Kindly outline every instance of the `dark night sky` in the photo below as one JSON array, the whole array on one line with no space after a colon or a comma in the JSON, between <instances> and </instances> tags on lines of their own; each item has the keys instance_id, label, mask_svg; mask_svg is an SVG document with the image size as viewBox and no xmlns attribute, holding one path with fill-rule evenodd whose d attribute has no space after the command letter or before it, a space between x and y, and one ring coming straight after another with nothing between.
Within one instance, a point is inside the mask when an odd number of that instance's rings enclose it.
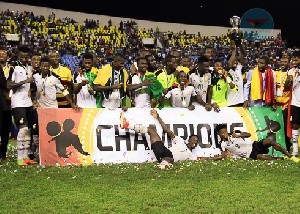
<instances>
[{"instance_id":1,"label":"dark night sky","mask_svg":"<svg viewBox=\"0 0 300 214\"><path fill-rule=\"evenodd\" d=\"M254 8L260 8L268 12L273 19L274 24L274 28L282 30L282 37L287 40L289 47L295 46L300 47L299 37L297 31L299 31L299 11L295 4L296 1L288 0L283 1L259 0L228 0L214 1L210 0L186 1L134 1L96 0L75 1L65 0L30 0L26 1L6 0L2 1L13 3L25 3L31 5L47 7L72 11L121 17L145 20L199 25L218 26L231 27L229 20L233 15L236 15L242 17L244 13Z\"/></svg>"}]
</instances>

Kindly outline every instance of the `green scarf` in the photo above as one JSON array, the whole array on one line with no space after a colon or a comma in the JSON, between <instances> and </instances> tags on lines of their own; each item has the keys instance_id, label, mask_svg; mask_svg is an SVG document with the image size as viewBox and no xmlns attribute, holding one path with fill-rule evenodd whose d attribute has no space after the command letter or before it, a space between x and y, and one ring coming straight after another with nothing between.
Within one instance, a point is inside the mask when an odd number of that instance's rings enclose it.
<instances>
[{"instance_id":1,"label":"green scarf","mask_svg":"<svg viewBox=\"0 0 300 214\"><path fill-rule=\"evenodd\" d=\"M159 82L154 74L149 74L151 75L147 75L144 77L148 80L152 80L155 81L148 86L148 87L152 93L155 99L155 100L159 102L160 99L163 92L163 87L160 82ZM164 105L160 103L159 105L159 109L161 109L165 106Z\"/></svg>"},{"instance_id":2,"label":"green scarf","mask_svg":"<svg viewBox=\"0 0 300 214\"><path fill-rule=\"evenodd\" d=\"M94 88L94 83L93 83L97 75L94 73L90 71L88 73L84 68L82 71L83 76L84 76L89 80L89 84L91 88ZM102 96L101 92L96 92L96 94L94 96L96 100L97 109L98 108L102 108Z\"/></svg>"}]
</instances>

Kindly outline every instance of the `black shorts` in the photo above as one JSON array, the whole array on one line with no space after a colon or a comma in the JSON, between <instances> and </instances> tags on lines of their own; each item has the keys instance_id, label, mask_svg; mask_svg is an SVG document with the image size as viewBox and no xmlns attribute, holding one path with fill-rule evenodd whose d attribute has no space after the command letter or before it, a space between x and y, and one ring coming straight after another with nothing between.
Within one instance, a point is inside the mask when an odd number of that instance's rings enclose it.
<instances>
[{"instance_id":1,"label":"black shorts","mask_svg":"<svg viewBox=\"0 0 300 214\"><path fill-rule=\"evenodd\" d=\"M13 108L12 110L15 123L19 128L20 125L24 125L28 127L28 128L32 128L33 124L34 111L33 106L29 107L21 107Z\"/></svg>"},{"instance_id":2,"label":"black shorts","mask_svg":"<svg viewBox=\"0 0 300 214\"><path fill-rule=\"evenodd\" d=\"M152 148L158 162L160 163L162 160L162 159L166 157L173 158L173 155L171 151L167 148L166 148L162 142L163 141L158 141L152 144Z\"/></svg>"},{"instance_id":3,"label":"black shorts","mask_svg":"<svg viewBox=\"0 0 300 214\"><path fill-rule=\"evenodd\" d=\"M250 158L254 159L255 160L257 159L257 155L260 154L267 154L269 153L269 149L270 145L269 147L265 147L263 144L263 140L259 140L261 141L254 141L252 145L252 150L250 154Z\"/></svg>"},{"instance_id":4,"label":"black shorts","mask_svg":"<svg viewBox=\"0 0 300 214\"><path fill-rule=\"evenodd\" d=\"M290 119L291 119L292 124L296 124L300 125L300 107L295 106L291 105L290 113L291 117Z\"/></svg>"}]
</instances>

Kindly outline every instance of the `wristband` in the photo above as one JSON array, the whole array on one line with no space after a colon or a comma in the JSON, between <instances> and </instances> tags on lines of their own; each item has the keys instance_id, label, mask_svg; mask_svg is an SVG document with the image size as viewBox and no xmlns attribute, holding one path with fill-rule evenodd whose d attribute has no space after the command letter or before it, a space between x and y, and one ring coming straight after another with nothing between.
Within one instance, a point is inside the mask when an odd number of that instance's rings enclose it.
<instances>
[{"instance_id":1,"label":"wristband","mask_svg":"<svg viewBox=\"0 0 300 214\"><path fill-rule=\"evenodd\" d=\"M232 81L231 78L227 76L226 79L227 83L229 83L229 85Z\"/></svg>"}]
</instances>

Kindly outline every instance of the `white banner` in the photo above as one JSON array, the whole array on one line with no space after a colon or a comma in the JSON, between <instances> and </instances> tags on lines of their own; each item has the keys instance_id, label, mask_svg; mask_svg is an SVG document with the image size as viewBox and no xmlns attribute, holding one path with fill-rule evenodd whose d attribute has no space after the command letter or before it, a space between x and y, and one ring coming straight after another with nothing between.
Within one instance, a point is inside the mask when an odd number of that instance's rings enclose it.
<instances>
[{"instance_id":1,"label":"white banner","mask_svg":"<svg viewBox=\"0 0 300 214\"><path fill-rule=\"evenodd\" d=\"M112 110L105 109L98 113L94 120L93 124L95 125L94 130L94 153L91 158L97 163L105 163L112 162L116 163L123 162L134 162L157 161L151 149L149 135L145 134L136 133L132 130L124 129L119 128L119 121L120 109ZM229 130L235 130L248 131L240 115L234 108L221 108L219 114L213 111L207 112L204 108L198 107L193 111L183 108L166 108L158 111L161 118L170 128L175 134L186 139L191 135L195 134L199 136L199 145L192 152L199 157L208 157L220 154L220 150L216 145L219 139L214 131L215 125L222 123L227 123ZM157 131L166 147L170 147L171 143L170 139L162 129L159 123L150 113L150 109L129 108L128 112L125 112L125 116L131 124L141 124L145 126L155 126ZM244 142L247 144L251 143L249 138Z\"/></svg>"},{"instance_id":2,"label":"white banner","mask_svg":"<svg viewBox=\"0 0 300 214\"><path fill-rule=\"evenodd\" d=\"M69 164L117 163L127 162L128 163L134 163L151 162L156 161L151 145L149 135L137 133L133 130L125 129L120 129L120 117L121 109L110 110L106 108L99 109L95 108L85 108L79 112L72 109L61 108L45 109L42 108L38 110L39 120L40 157L42 165ZM198 145L192 152L198 157L211 157L221 153L220 148L218 143L220 139L214 131L215 127L219 124L227 124L227 128L230 133L236 130L250 133L251 137L245 139L243 146L250 146L253 141L260 140L267 137L275 140L283 145L284 134L281 108L277 108L276 113L267 107L257 107L245 109L241 107L223 107L219 113L212 111L208 112L204 108L197 105L195 110L191 111L186 108L165 108L157 111L162 119L176 135L186 140L191 135L198 135L199 139ZM125 115L126 119L133 125L138 124L155 127L165 146L168 148L172 146L171 140L163 130L157 119L150 114L151 108L129 108Z\"/></svg>"}]
</instances>

